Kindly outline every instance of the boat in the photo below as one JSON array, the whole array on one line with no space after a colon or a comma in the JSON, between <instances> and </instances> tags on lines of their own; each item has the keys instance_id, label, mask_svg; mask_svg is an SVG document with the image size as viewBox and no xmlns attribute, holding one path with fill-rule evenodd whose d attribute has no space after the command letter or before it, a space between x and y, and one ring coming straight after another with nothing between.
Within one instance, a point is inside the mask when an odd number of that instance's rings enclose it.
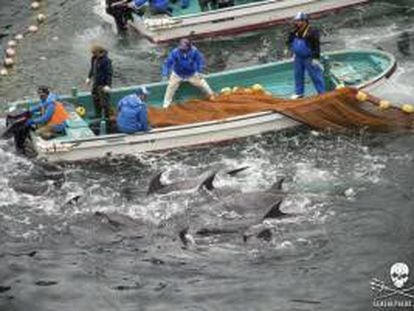
<instances>
[{"instance_id":1,"label":"boat","mask_svg":"<svg viewBox=\"0 0 414 311\"><path fill-rule=\"evenodd\" d=\"M182 10L178 4L172 4L173 11L172 16L167 15L141 16L132 12L130 25L151 41L157 43L167 42L173 40L185 37L190 37L194 39L217 36L225 36L248 32L271 27L275 25L290 21L297 12L302 11L308 14L312 17L318 17L324 14L353 6L367 3L370 0L343 0L339 1L335 0L234 0L234 5L229 7L217 9L211 9L208 5L200 6L200 4L207 1L191 0L189 7Z\"/></svg>"},{"instance_id":2,"label":"boat","mask_svg":"<svg viewBox=\"0 0 414 311\"><path fill-rule=\"evenodd\" d=\"M101 135L97 134L91 129L89 120L96 118L94 111L90 93L81 93L73 92L71 96L64 96L60 99L69 106L70 117L67 123L66 135L47 140L42 139L35 132L31 132L31 143L38 158L51 162L88 160L123 155L134 155L144 152L149 152L216 143L261 134L266 132L277 131L297 127L302 123L281 114L269 111L265 111L205 122L158 128L154 128L147 132L141 132L130 135L120 133ZM367 90L382 84L394 71L396 67L396 60L392 55L386 52L375 50L350 50L327 53L323 54L324 64L330 68L324 71L329 73L325 77L328 88L333 91L337 86L344 85ZM249 87L255 84L259 84L268 92L276 96L286 98L290 97L293 92L293 64L292 59L210 74L205 77L214 91L219 91L226 87ZM167 85L166 81L145 85L150 91L150 95L147 101L148 105L154 107L162 107L163 96ZM196 88L184 83L177 92L175 98L176 102L183 102L190 99L201 98L202 94ZM133 92L139 86L132 86L115 89L111 92L112 103L116 103L124 96ZM307 96L317 94L311 82L307 77L306 84ZM9 104L10 110L27 106L27 100ZM80 105L85 108L87 112L86 116L81 118L73 107Z\"/></svg>"}]
</instances>

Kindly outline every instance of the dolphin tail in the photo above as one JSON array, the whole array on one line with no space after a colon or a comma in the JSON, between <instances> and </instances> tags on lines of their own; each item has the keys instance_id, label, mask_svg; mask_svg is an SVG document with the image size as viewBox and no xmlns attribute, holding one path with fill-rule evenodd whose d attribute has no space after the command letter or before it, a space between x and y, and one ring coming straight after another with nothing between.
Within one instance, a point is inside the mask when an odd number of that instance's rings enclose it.
<instances>
[{"instance_id":1,"label":"dolphin tail","mask_svg":"<svg viewBox=\"0 0 414 311\"><path fill-rule=\"evenodd\" d=\"M183 229L179 232L179 237L181 242L182 242L184 248L186 248L190 245L194 245L196 244L194 238L190 233L189 235L189 228L187 227Z\"/></svg>"},{"instance_id":2,"label":"dolphin tail","mask_svg":"<svg viewBox=\"0 0 414 311\"><path fill-rule=\"evenodd\" d=\"M288 215L280 210L280 206L282 202L282 200L280 200L273 204L263 218L263 219L274 218L279 218Z\"/></svg>"},{"instance_id":3,"label":"dolphin tail","mask_svg":"<svg viewBox=\"0 0 414 311\"><path fill-rule=\"evenodd\" d=\"M284 177L282 178L272 185L268 190L268 192L280 192L282 189L282 185L284 182L285 178Z\"/></svg>"},{"instance_id":4,"label":"dolphin tail","mask_svg":"<svg viewBox=\"0 0 414 311\"><path fill-rule=\"evenodd\" d=\"M203 187L210 191L214 190L215 188L213 184L213 182L217 174L217 172L213 172L213 173L206 177L207 178L203 180L199 187L199 189L202 189Z\"/></svg>"},{"instance_id":5,"label":"dolphin tail","mask_svg":"<svg viewBox=\"0 0 414 311\"><path fill-rule=\"evenodd\" d=\"M227 174L228 175L232 177L233 177L239 173L249 168L249 166L243 166L245 167L241 167L233 170L228 171Z\"/></svg>"},{"instance_id":6,"label":"dolphin tail","mask_svg":"<svg viewBox=\"0 0 414 311\"><path fill-rule=\"evenodd\" d=\"M153 177L149 184L148 190L147 191L147 195L149 195L157 192L165 186L161 181L162 172Z\"/></svg>"}]
</instances>

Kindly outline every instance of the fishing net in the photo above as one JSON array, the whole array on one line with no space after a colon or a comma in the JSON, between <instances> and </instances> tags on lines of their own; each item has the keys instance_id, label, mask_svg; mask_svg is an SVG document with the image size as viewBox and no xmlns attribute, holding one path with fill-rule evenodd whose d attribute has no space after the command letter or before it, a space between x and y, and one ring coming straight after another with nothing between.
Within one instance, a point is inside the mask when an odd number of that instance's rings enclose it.
<instances>
[{"instance_id":1,"label":"fishing net","mask_svg":"<svg viewBox=\"0 0 414 311\"><path fill-rule=\"evenodd\" d=\"M261 90L243 89L225 94L221 94L210 100L190 100L184 103L173 105L166 109L150 108L148 112L150 123L154 128L217 120L254 113L268 111L278 112L286 116L317 129L329 129L335 131L342 131L366 129L370 131L382 132L395 131L412 131L414 127L414 113L406 112L396 107L390 107L374 97L366 94L361 99L358 90L351 88L342 88L322 95L296 100L292 100L275 97Z\"/></svg>"}]
</instances>

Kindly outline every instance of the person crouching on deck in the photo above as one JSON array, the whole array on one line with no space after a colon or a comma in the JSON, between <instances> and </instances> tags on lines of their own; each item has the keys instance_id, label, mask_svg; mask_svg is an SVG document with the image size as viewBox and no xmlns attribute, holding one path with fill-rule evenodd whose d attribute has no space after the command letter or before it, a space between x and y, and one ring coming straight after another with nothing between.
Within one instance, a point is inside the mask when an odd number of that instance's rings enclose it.
<instances>
[{"instance_id":1,"label":"person crouching on deck","mask_svg":"<svg viewBox=\"0 0 414 311\"><path fill-rule=\"evenodd\" d=\"M305 82L305 71L307 71L318 93L320 94L326 92L323 71L323 67L320 62L320 37L319 32L317 29L310 26L308 18L306 14L300 11L295 17L294 20L295 29L290 34L287 41L288 46L294 54L294 68L295 90L295 95L291 96L293 100L304 96L305 88L304 84Z\"/></svg>"},{"instance_id":2,"label":"person crouching on deck","mask_svg":"<svg viewBox=\"0 0 414 311\"><path fill-rule=\"evenodd\" d=\"M144 87L141 87L136 90L135 94L131 94L124 97L120 100L118 104L117 125L119 131L123 133L131 134L140 131L146 131L149 129L148 122L148 114L146 105L145 100L149 94L148 90Z\"/></svg>"},{"instance_id":3,"label":"person crouching on deck","mask_svg":"<svg viewBox=\"0 0 414 311\"><path fill-rule=\"evenodd\" d=\"M40 98L40 103L30 109L30 114L32 115L37 113L41 115L35 118L31 118L26 121L26 125L30 127L37 127L36 133L44 139L49 139L54 137L57 135L65 132L66 123L64 122L68 119L69 115L64 106L61 102L57 101L57 96L49 91L49 88L45 86L38 87L38 94Z\"/></svg>"},{"instance_id":4,"label":"person crouching on deck","mask_svg":"<svg viewBox=\"0 0 414 311\"><path fill-rule=\"evenodd\" d=\"M167 79L169 74L169 81L165 95L163 107L166 108L171 104L175 93L182 81L186 81L199 88L208 96L213 96L213 92L205 79L203 78L202 73L204 65L204 61L202 53L191 43L189 39L181 39L177 48L173 49L169 54L163 65L162 72L163 79Z\"/></svg>"}]
</instances>

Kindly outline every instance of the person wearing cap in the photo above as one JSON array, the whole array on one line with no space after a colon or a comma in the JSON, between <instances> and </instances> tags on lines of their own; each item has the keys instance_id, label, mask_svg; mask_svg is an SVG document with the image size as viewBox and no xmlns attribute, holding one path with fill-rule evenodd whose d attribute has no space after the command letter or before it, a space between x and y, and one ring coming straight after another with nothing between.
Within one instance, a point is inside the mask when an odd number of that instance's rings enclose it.
<instances>
[{"instance_id":1,"label":"person wearing cap","mask_svg":"<svg viewBox=\"0 0 414 311\"><path fill-rule=\"evenodd\" d=\"M112 81L112 76L113 72L112 67L112 62L108 55L108 51L101 46L97 45L93 45L90 50L92 55L91 60L91 64L89 72L88 77L85 81L87 85L92 85L92 89L91 92L96 115L98 117L103 117L109 120L109 113L110 97L109 93L111 89Z\"/></svg>"},{"instance_id":2,"label":"person wearing cap","mask_svg":"<svg viewBox=\"0 0 414 311\"><path fill-rule=\"evenodd\" d=\"M295 93L292 97L293 100L304 96L305 88L305 71L307 71L318 93L320 94L326 92L323 71L323 67L320 62L320 35L318 29L310 26L308 17L304 12L299 12L294 18L294 29L290 34L287 41L288 46L294 55L294 69Z\"/></svg>"},{"instance_id":3,"label":"person wearing cap","mask_svg":"<svg viewBox=\"0 0 414 311\"><path fill-rule=\"evenodd\" d=\"M169 54L162 68L162 74L163 80L168 79L169 75L169 81L165 95L163 107L166 108L172 103L174 95L182 81L187 81L202 90L207 95L211 97L214 95L213 92L205 79L203 78L202 73L204 65L204 59L202 53L193 45L189 39L181 39L177 48L173 49Z\"/></svg>"},{"instance_id":4,"label":"person wearing cap","mask_svg":"<svg viewBox=\"0 0 414 311\"><path fill-rule=\"evenodd\" d=\"M141 131L145 131L149 130L148 120L148 116L147 107L145 101L149 93L146 87L139 87L134 94L131 94L124 97L118 102L117 110L118 112L116 121L118 130L123 133L132 134Z\"/></svg>"},{"instance_id":5,"label":"person wearing cap","mask_svg":"<svg viewBox=\"0 0 414 311\"><path fill-rule=\"evenodd\" d=\"M65 108L63 104L57 100L57 96L49 91L49 88L45 86L40 86L38 89L38 93L40 100L39 104L35 106L30 109L30 115L32 116L38 114L38 117L32 117L26 121L26 125L30 127L37 127L36 133L45 139L49 139L61 133L64 133L66 125L66 120L68 119L69 115Z\"/></svg>"}]
</instances>

